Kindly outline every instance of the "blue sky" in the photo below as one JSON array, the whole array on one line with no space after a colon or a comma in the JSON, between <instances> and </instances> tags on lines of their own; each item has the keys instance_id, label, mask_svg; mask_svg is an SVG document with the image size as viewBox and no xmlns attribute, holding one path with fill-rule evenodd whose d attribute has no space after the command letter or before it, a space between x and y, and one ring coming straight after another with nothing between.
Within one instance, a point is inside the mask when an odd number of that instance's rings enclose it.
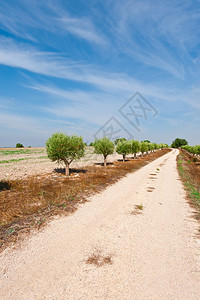
<instances>
[{"instance_id":1,"label":"blue sky","mask_svg":"<svg viewBox=\"0 0 200 300\"><path fill-rule=\"evenodd\" d=\"M152 141L169 143L177 137L186 138L190 144L200 144L200 32L200 0L173 0L169 1L117 0L62 1L26 0L1 0L0 15L0 146L14 146L18 141L27 146L43 146L47 138L55 131L61 131L70 134L83 135L85 142L92 141L104 124L112 117L137 140L148 139ZM134 127L132 122L120 113L120 108L138 91L146 101L146 108L152 107L158 112L154 115L150 108L146 117L139 113L139 130ZM119 135L125 135L123 129Z\"/></svg>"}]
</instances>

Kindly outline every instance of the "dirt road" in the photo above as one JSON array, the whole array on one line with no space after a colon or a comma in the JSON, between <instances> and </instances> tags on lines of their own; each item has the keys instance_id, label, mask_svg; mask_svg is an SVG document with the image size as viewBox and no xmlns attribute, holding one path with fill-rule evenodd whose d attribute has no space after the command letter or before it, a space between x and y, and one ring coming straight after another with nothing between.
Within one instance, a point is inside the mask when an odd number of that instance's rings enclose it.
<instances>
[{"instance_id":1,"label":"dirt road","mask_svg":"<svg viewBox=\"0 0 200 300\"><path fill-rule=\"evenodd\" d=\"M93 196L90 201L80 207L76 213L68 217L58 219L50 223L48 227L26 240L20 248L15 250L7 250L2 253L0 259L1 272L0 276L1 288L1 299L82 299L116 299L200 299L200 262L199 257L200 243L196 236L198 225L192 217L192 211L185 199L185 192L179 179L176 167L176 158L178 151L174 150L134 173L129 175L110 187L100 194ZM95 266L95 262L101 266Z\"/></svg>"}]
</instances>

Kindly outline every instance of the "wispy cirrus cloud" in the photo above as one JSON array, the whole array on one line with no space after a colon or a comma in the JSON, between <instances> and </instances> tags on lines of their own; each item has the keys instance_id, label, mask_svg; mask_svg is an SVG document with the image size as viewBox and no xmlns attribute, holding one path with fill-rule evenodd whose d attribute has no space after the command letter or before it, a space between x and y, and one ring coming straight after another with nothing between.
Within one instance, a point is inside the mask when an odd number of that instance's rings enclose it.
<instances>
[{"instance_id":1,"label":"wispy cirrus cloud","mask_svg":"<svg viewBox=\"0 0 200 300\"><path fill-rule=\"evenodd\" d=\"M69 60L62 56L54 53L49 53L38 51L37 48L13 42L13 40L5 38L0 38L0 64L8 66L51 77L51 79L55 77L90 84L95 88L99 88L98 92L102 99L109 99L109 93L111 93L114 98L124 97L124 91L128 96L134 91L139 91L148 96L166 101L176 101L178 95L181 95L182 99L186 99L187 92L182 93L180 89L173 86L170 88L165 87L160 83L154 84L143 82L124 73L107 72L93 65L85 65L81 63ZM91 93L89 91L85 92L74 93L67 91L60 90L57 88L49 86L47 87L37 85L34 88L44 92L67 97L73 99L91 99L95 99L94 95L91 97L87 96ZM194 99L194 105L198 101Z\"/></svg>"},{"instance_id":2,"label":"wispy cirrus cloud","mask_svg":"<svg viewBox=\"0 0 200 300\"><path fill-rule=\"evenodd\" d=\"M87 18L74 18L67 16L63 16L62 18L58 19L58 20L65 31L69 33L87 41L91 43L95 43L100 45L104 45L108 44L108 42L107 38L97 31L91 21Z\"/></svg>"},{"instance_id":3,"label":"wispy cirrus cloud","mask_svg":"<svg viewBox=\"0 0 200 300\"><path fill-rule=\"evenodd\" d=\"M76 35L75 36L92 44L105 45L109 43L105 35L95 28L95 26L92 22L88 17L79 17L79 18L71 16L69 12L61 6L53 4L52 2L40 1L40 5L36 2L32 0L32 5L27 5L27 1L17 1L11 7L8 2L3 0L1 4L0 19L0 28L6 30L14 35L33 42L38 42L41 38L40 34L41 30L46 31L46 34L61 36L66 38L66 34ZM46 12L48 9L48 15Z\"/></svg>"},{"instance_id":4,"label":"wispy cirrus cloud","mask_svg":"<svg viewBox=\"0 0 200 300\"><path fill-rule=\"evenodd\" d=\"M100 67L93 65L80 63L76 61L71 60L57 53L40 52L37 48L21 43L17 43L10 39L6 38L0 38L0 64L16 68L27 70L27 71L43 75L60 78L87 83L89 83L98 87L106 89L112 89L117 88L123 90L130 90L133 85L133 81L125 74L110 73L103 71Z\"/></svg>"},{"instance_id":5,"label":"wispy cirrus cloud","mask_svg":"<svg viewBox=\"0 0 200 300\"><path fill-rule=\"evenodd\" d=\"M200 27L200 9L192 10L192 3L187 1L183 2L178 0L170 3L166 6L166 3L158 1L151 1L143 2L136 0L135 2L128 0L123 3L123 7L120 1L116 1L114 8L112 27L113 33L116 39L117 47L119 49L135 60L150 67L157 68L182 80L186 77L187 73L191 71L187 66L193 64L193 55L191 52L199 42L199 31L192 29Z\"/></svg>"}]
</instances>

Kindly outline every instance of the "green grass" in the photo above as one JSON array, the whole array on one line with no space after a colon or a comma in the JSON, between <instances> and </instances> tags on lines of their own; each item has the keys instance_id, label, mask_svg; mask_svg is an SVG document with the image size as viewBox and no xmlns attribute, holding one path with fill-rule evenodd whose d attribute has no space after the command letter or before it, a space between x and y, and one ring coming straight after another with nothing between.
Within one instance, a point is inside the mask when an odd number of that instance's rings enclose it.
<instances>
[{"instance_id":1,"label":"green grass","mask_svg":"<svg viewBox=\"0 0 200 300\"><path fill-rule=\"evenodd\" d=\"M49 157L46 156L42 156L38 157L30 157L15 159L6 160L2 160L1 159L0 164L4 164L9 163L22 161L32 159L44 159Z\"/></svg>"},{"instance_id":2,"label":"green grass","mask_svg":"<svg viewBox=\"0 0 200 300\"><path fill-rule=\"evenodd\" d=\"M135 207L140 210L144 210L142 209L144 208L142 204L138 205L135 206Z\"/></svg>"},{"instance_id":3,"label":"green grass","mask_svg":"<svg viewBox=\"0 0 200 300\"><path fill-rule=\"evenodd\" d=\"M0 154L5 155L21 154L27 154L32 153L32 151L27 149L22 149L18 150L2 150L1 149Z\"/></svg>"},{"instance_id":4,"label":"green grass","mask_svg":"<svg viewBox=\"0 0 200 300\"><path fill-rule=\"evenodd\" d=\"M44 150L26 149L20 149L18 150L0 150L0 155L6 156L9 155L14 155L12 154L16 155L25 154L42 153L44 152Z\"/></svg>"},{"instance_id":5,"label":"green grass","mask_svg":"<svg viewBox=\"0 0 200 300\"><path fill-rule=\"evenodd\" d=\"M0 161L0 164L8 163L17 162L24 160L31 159L29 158L23 158L19 159L15 159L5 160Z\"/></svg>"}]
</instances>

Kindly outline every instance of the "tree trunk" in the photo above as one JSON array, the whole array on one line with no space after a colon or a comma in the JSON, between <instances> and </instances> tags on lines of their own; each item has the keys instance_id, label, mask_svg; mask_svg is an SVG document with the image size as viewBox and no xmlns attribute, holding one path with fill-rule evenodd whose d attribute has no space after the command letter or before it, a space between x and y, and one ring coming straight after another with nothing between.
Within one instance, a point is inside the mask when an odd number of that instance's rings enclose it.
<instances>
[{"instance_id":1,"label":"tree trunk","mask_svg":"<svg viewBox=\"0 0 200 300\"><path fill-rule=\"evenodd\" d=\"M67 162L65 162L66 167L65 170L65 175L68 176L69 176L69 163Z\"/></svg>"},{"instance_id":2,"label":"tree trunk","mask_svg":"<svg viewBox=\"0 0 200 300\"><path fill-rule=\"evenodd\" d=\"M104 157L104 166L105 168L107 164L106 160L106 157Z\"/></svg>"},{"instance_id":3,"label":"tree trunk","mask_svg":"<svg viewBox=\"0 0 200 300\"><path fill-rule=\"evenodd\" d=\"M123 162L125 162L125 155L123 155Z\"/></svg>"},{"instance_id":4,"label":"tree trunk","mask_svg":"<svg viewBox=\"0 0 200 300\"><path fill-rule=\"evenodd\" d=\"M134 159L136 159L136 153L134 153Z\"/></svg>"}]
</instances>

